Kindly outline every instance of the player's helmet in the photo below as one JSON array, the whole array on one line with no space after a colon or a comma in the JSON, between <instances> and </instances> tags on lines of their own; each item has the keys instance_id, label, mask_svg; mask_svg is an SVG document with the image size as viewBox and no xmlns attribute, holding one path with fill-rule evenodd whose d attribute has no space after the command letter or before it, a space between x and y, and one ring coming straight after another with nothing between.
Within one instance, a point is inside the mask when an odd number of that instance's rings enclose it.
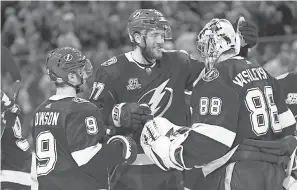
<instances>
[{"instance_id":1,"label":"player's helmet","mask_svg":"<svg viewBox=\"0 0 297 190\"><path fill-rule=\"evenodd\" d=\"M208 22L198 35L196 43L197 43L197 48L200 53L203 60L207 65L212 64L217 61L217 60L223 53L227 53L233 56L238 54L240 50L240 40L238 35L235 31L232 25L228 20L224 19L213 19L209 22Z\"/></svg>"},{"instance_id":2,"label":"player's helmet","mask_svg":"<svg viewBox=\"0 0 297 190\"><path fill-rule=\"evenodd\" d=\"M138 9L131 14L128 21L128 32L130 39L132 43L135 43L134 36L135 33L146 35L147 31L150 30L160 29L164 29L165 33L165 39L168 40L172 39L171 27L169 26L168 21L162 13L157 10L153 9Z\"/></svg>"},{"instance_id":3,"label":"player's helmet","mask_svg":"<svg viewBox=\"0 0 297 190\"><path fill-rule=\"evenodd\" d=\"M90 61L82 53L82 52L74 48L68 47L61 47L63 48L59 48L55 49L48 54L45 65L48 73L52 81L53 81L60 84L66 83L71 86L77 88L81 85L77 86L74 86L68 82L68 77L69 73L73 73L78 74L76 75L82 79L80 80L86 79L92 75L92 69L93 69Z\"/></svg>"}]
</instances>

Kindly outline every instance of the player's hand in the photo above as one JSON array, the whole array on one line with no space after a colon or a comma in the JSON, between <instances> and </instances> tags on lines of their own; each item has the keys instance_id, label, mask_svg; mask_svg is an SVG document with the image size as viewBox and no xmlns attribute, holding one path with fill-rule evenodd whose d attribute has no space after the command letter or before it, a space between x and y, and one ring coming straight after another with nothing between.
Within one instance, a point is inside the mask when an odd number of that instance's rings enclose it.
<instances>
[{"instance_id":1,"label":"player's hand","mask_svg":"<svg viewBox=\"0 0 297 190\"><path fill-rule=\"evenodd\" d=\"M123 136L119 135L118 135L111 137L107 142L107 144L121 144L123 148L123 157L125 160L124 164L129 164L133 163L136 159L137 155L137 145L134 140L130 137Z\"/></svg>"},{"instance_id":2,"label":"player's hand","mask_svg":"<svg viewBox=\"0 0 297 190\"><path fill-rule=\"evenodd\" d=\"M258 30L256 25L252 22L248 20L247 20L243 17L239 17L236 22L237 30L241 36L242 38L241 43L241 47L251 48L257 44L258 40Z\"/></svg>"},{"instance_id":3,"label":"player's hand","mask_svg":"<svg viewBox=\"0 0 297 190\"><path fill-rule=\"evenodd\" d=\"M18 115L21 113L21 109L19 105L18 104L14 104L11 108L11 110L10 108L11 113Z\"/></svg>"},{"instance_id":4,"label":"player's hand","mask_svg":"<svg viewBox=\"0 0 297 190\"><path fill-rule=\"evenodd\" d=\"M118 104L113 108L112 113L112 118L114 123L116 127L124 127L131 128L136 131L137 130L142 129L146 121L147 121L153 118L152 114L151 116L151 111L148 105L136 103L135 102L133 103L126 103Z\"/></svg>"}]
</instances>

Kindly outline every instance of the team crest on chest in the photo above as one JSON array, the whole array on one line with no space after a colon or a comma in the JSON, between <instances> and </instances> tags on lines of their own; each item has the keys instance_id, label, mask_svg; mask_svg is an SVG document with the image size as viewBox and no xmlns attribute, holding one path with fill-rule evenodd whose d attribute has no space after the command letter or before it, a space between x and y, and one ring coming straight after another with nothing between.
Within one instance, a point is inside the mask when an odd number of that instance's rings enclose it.
<instances>
[{"instance_id":1,"label":"team crest on chest","mask_svg":"<svg viewBox=\"0 0 297 190\"><path fill-rule=\"evenodd\" d=\"M149 105L152 112L152 115L154 115L154 117L163 116L170 107L172 103L173 95L173 89L170 87L168 85L170 79L168 79L155 88L152 89L145 93L137 102L141 104L144 103Z\"/></svg>"},{"instance_id":2,"label":"team crest on chest","mask_svg":"<svg viewBox=\"0 0 297 190\"><path fill-rule=\"evenodd\" d=\"M131 90L140 89L141 88L141 84L139 82L138 78L130 78L128 81L128 85L126 86L127 88L127 90Z\"/></svg>"}]
</instances>

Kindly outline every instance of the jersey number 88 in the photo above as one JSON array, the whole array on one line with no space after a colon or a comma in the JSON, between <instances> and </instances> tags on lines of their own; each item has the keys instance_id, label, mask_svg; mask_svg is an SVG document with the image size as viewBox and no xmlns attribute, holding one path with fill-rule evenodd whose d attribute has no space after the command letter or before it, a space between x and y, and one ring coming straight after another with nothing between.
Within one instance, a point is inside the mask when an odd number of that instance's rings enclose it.
<instances>
[{"instance_id":1,"label":"jersey number 88","mask_svg":"<svg viewBox=\"0 0 297 190\"><path fill-rule=\"evenodd\" d=\"M278 118L278 110L276 105L274 101L273 91L271 86L265 86L263 91L261 91L258 87L256 88L252 88L247 90L245 101L246 106L250 113L250 119L253 131L257 136L265 135L268 131L270 125L274 133L276 133L282 131L282 128Z\"/></svg>"}]
</instances>

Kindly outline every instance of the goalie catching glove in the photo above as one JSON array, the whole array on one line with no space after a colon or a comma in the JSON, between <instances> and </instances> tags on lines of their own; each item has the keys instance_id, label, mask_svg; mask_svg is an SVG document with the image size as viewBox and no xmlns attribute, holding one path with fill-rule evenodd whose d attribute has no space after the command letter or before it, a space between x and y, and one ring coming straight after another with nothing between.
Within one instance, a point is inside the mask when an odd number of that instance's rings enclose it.
<instances>
[{"instance_id":1,"label":"goalie catching glove","mask_svg":"<svg viewBox=\"0 0 297 190\"><path fill-rule=\"evenodd\" d=\"M152 120L148 121L145 125L142 131L140 141L142 147L146 155L159 167L166 172L170 169L175 169L180 170L189 169L191 168L186 168L183 158L183 148L182 144L188 136L191 129L186 127L176 126L166 119L161 117L157 117Z\"/></svg>"},{"instance_id":2,"label":"goalie catching glove","mask_svg":"<svg viewBox=\"0 0 297 190\"><path fill-rule=\"evenodd\" d=\"M107 142L107 144L121 144L123 148L123 157L125 160L126 161L122 164L129 164L133 163L136 159L137 155L137 145L133 139L129 137L118 135L111 137Z\"/></svg>"},{"instance_id":3,"label":"goalie catching glove","mask_svg":"<svg viewBox=\"0 0 297 190\"><path fill-rule=\"evenodd\" d=\"M146 104L141 104L134 102L132 103L122 103L115 105L112 111L112 118L113 122L116 127L122 127L131 128L134 130L142 129L142 128L146 121L147 121L153 118L152 114L151 116L151 111L148 105Z\"/></svg>"}]
</instances>

